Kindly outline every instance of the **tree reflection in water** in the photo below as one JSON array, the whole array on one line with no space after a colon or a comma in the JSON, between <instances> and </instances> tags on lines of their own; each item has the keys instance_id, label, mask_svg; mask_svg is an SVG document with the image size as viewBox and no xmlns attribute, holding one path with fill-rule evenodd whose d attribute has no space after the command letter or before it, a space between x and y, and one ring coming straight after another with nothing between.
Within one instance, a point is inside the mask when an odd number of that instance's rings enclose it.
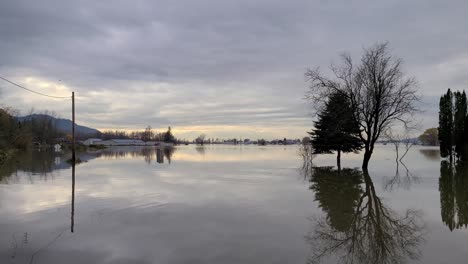
<instances>
[{"instance_id":1,"label":"tree reflection in water","mask_svg":"<svg viewBox=\"0 0 468 264\"><path fill-rule=\"evenodd\" d=\"M401 161L397 161L396 164L396 168L395 175L392 177L384 177L384 189L387 191L391 191L395 189L402 188L406 190L410 189L413 183L420 183L421 180L420 177L413 175L410 171L406 165L406 164ZM401 171L400 163L405 171L403 173L399 172Z\"/></svg>"},{"instance_id":2,"label":"tree reflection in water","mask_svg":"<svg viewBox=\"0 0 468 264\"><path fill-rule=\"evenodd\" d=\"M174 153L175 148L174 150L174 148L164 148L164 154L166 158L167 159L169 164L171 164L171 160Z\"/></svg>"},{"instance_id":3,"label":"tree reflection in water","mask_svg":"<svg viewBox=\"0 0 468 264\"><path fill-rule=\"evenodd\" d=\"M440 160L441 156L440 155L440 150L438 149L420 149L419 152L426 158L431 161L436 161Z\"/></svg>"},{"instance_id":4,"label":"tree reflection in water","mask_svg":"<svg viewBox=\"0 0 468 264\"><path fill-rule=\"evenodd\" d=\"M419 211L413 210L407 210L404 214L400 215L385 205L377 195L373 182L368 172L362 172L356 169L335 170L330 167L313 167L309 175L310 187L315 193L315 197L327 217L313 219L315 228L306 236L306 240L312 247L312 255L309 263L319 263L330 257L339 257L342 263L401 263L408 259L415 260L420 257L419 245L424 241L424 225Z\"/></svg>"},{"instance_id":5,"label":"tree reflection in water","mask_svg":"<svg viewBox=\"0 0 468 264\"><path fill-rule=\"evenodd\" d=\"M50 177L53 179L55 170L62 169L68 169L72 166L68 161L71 157L71 152L67 151L55 152L50 149L40 151L36 149L26 151L18 152L11 158L1 164L0 169L0 182L5 183L13 183L19 181L18 171L20 171L28 176L28 180L33 183L35 179L46 180ZM159 151L159 156L158 163L164 163L164 156L170 164L176 148L166 148L144 147L136 146L134 147L112 147L100 150L77 152L77 158L83 162L86 162L96 158L117 159L124 158L128 156L135 157L142 157L150 165L155 158L158 158L157 151Z\"/></svg>"},{"instance_id":6,"label":"tree reflection in water","mask_svg":"<svg viewBox=\"0 0 468 264\"><path fill-rule=\"evenodd\" d=\"M319 203L319 207L326 213L326 220L336 230L344 232L350 228L352 219L354 214L354 210L357 206L359 199L362 195L363 191L360 185L362 182L362 178L359 171L352 169L334 170L333 167L314 167L314 176L310 188L315 194L315 200Z\"/></svg>"},{"instance_id":7,"label":"tree reflection in water","mask_svg":"<svg viewBox=\"0 0 468 264\"><path fill-rule=\"evenodd\" d=\"M197 152L199 154L203 156L205 155L205 146L203 145L197 145L195 148L195 149Z\"/></svg>"},{"instance_id":8,"label":"tree reflection in water","mask_svg":"<svg viewBox=\"0 0 468 264\"><path fill-rule=\"evenodd\" d=\"M124 158L128 156L133 157L144 157L145 163L151 164L154 159L156 159L157 163L164 163L164 156L168 161L168 163L171 163L172 157L176 149L172 147L168 148L162 148L134 146L130 146L126 147L111 147L94 153L99 157L103 157L109 159L115 159Z\"/></svg>"},{"instance_id":9,"label":"tree reflection in water","mask_svg":"<svg viewBox=\"0 0 468 264\"><path fill-rule=\"evenodd\" d=\"M455 229L466 228L468 224L468 163L459 162L455 165L452 164L444 160L441 163L439 183L441 210L442 221L452 231Z\"/></svg>"}]
</instances>

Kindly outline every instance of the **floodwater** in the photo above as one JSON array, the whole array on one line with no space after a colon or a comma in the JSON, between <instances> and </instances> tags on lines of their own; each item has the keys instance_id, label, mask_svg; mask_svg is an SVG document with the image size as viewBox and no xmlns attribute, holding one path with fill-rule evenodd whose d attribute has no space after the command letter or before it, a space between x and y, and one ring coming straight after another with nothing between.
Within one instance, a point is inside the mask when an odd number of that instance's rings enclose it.
<instances>
[{"instance_id":1,"label":"floodwater","mask_svg":"<svg viewBox=\"0 0 468 264\"><path fill-rule=\"evenodd\" d=\"M303 156L299 146L243 146L215 145L202 147L190 145L168 150L140 147L120 147L77 154L83 162L73 167L66 162L71 153L36 152L22 153L0 167L0 263L163 263L352 263L466 263L468 238L468 170L461 165L452 165L440 159L437 148L413 147L398 166L392 146L378 146L367 173L360 170L361 156L357 154L344 155L340 172L334 167L335 155Z\"/></svg>"}]
</instances>

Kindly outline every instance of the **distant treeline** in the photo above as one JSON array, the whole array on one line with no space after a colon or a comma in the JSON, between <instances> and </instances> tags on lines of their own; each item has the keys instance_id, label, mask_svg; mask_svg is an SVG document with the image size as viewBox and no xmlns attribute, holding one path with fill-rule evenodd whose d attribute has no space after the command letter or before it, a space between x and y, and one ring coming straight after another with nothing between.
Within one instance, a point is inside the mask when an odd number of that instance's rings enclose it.
<instances>
[{"instance_id":1,"label":"distant treeline","mask_svg":"<svg viewBox=\"0 0 468 264\"><path fill-rule=\"evenodd\" d=\"M99 138L104 140L117 139L136 139L144 141L161 141L173 143L179 142L172 133L171 127L168 127L168 131L158 133L154 131L151 126L147 126L144 131L133 131L129 132L121 130L108 130L94 135L94 137Z\"/></svg>"},{"instance_id":2,"label":"distant treeline","mask_svg":"<svg viewBox=\"0 0 468 264\"><path fill-rule=\"evenodd\" d=\"M4 108L0 110L0 149L26 149L34 144L49 145L54 143L57 139L65 136L65 134L57 129L53 121L53 117L48 113L33 118L21 120L17 119L15 110Z\"/></svg>"}]
</instances>

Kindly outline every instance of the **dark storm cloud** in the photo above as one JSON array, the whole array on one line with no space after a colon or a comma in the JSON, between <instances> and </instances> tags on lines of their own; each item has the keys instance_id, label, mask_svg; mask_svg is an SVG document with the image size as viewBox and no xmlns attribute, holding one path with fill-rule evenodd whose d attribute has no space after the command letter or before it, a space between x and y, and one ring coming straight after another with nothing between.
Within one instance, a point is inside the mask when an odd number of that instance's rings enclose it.
<instances>
[{"instance_id":1,"label":"dark storm cloud","mask_svg":"<svg viewBox=\"0 0 468 264\"><path fill-rule=\"evenodd\" d=\"M468 7L467 1L306 1L252 0L232 1L207 0L199 1L141 1L3 1L0 5L0 73L20 80L31 76L51 82L61 82L75 90L81 97L82 120L87 124L99 127L125 127L132 128L146 124L161 125L171 122L178 125L195 124L209 125L222 124L246 125L261 121L265 126L282 124L310 126L307 109L301 99L306 89L303 74L305 68L319 66L326 68L332 60L336 61L338 52L348 51L357 57L364 47L379 41L389 41L394 53L405 59L405 69L417 78L423 95L437 96L449 86L455 89L468 87L468 59L465 11ZM17 100L19 109L35 102L2 85L3 94L8 98ZM58 112L65 111L67 105L56 105ZM434 123L434 118L426 123Z\"/></svg>"},{"instance_id":2,"label":"dark storm cloud","mask_svg":"<svg viewBox=\"0 0 468 264\"><path fill-rule=\"evenodd\" d=\"M77 84L86 83L82 81L123 80L180 81L184 79L218 80L222 77L235 80L245 74L255 75L254 70L263 68L276 61L277 56L271 56L273 50L279 55L296 43L293 35L302 33L295 29L295 9L288 11L279 7L262 10L260 5L224 4L220 1L205 2L193 1L173 3L175 1L161 2L115 2L97 5L94 1L71 4L60 1L48 4L40 3L8 4L3 7L1 12L2 34L9 37L2 42L2 50L15 50L11 53L4 54L3 67L30 68L43 74L56 75ZM292 18L281 19L285 15Z\"/></svg>"}]
</instances>

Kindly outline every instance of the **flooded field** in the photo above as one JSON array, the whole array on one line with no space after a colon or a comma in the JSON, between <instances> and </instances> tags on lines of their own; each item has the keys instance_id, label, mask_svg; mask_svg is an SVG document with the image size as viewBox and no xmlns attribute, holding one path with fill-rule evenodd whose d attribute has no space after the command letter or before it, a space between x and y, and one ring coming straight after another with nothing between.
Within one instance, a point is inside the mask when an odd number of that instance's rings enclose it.
<instances>
[{"instance_id":1,"label":"flooded field","mask_svg":"<svg viewBox=\"0 0 468 264\"><path fill-rule=\"evenodd\" d=\"M466 245L468 241L468 169L462 165L450 164L440 159L437 148L413 147L401 164L396 162L392 146L378 146L368 172L360 171L361 155L355 154L344 155L341 171L334 167L336 160L335 155L303 156L299 146L237 146L221 145L197 146L191 145L162 150L144 147L119 147L77 154L83 162L73 167L67 163L70 153L39 152L19 153L16 157L0 167L0 263L274 263L335 263L340 262L371 263L465 263L468 256Z\"/></svg>"}]
</instances>

